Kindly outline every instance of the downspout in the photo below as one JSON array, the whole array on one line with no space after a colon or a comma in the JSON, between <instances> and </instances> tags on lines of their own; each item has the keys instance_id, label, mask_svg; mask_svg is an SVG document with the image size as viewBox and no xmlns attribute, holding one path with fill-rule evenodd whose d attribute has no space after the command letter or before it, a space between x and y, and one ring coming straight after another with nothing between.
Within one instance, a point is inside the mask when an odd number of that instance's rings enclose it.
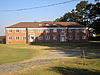
<instances>
[{"instance_id":1,"label":"downspout","mask_svg":"<svg viewBox=\"0 0 100 75\"><path fill-rule=\"evenodd\" d=\"M28 43L28 28L26 28L26 43Z\"/></svg>"}]
</instances>

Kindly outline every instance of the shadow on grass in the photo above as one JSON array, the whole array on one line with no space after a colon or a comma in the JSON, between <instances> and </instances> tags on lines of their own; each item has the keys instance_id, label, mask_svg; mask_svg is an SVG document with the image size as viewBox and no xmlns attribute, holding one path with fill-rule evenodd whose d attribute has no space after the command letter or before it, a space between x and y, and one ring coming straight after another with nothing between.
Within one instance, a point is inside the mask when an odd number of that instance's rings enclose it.
<instances>
[{"instance_id":1,"label":"shadow on grass","mask_svg":"<svg viewBox=\"0 0 100 75\"><path fill-rule=\"evenodd\" d=\"M55 71L61 74L62 75L100 75L100 71L96 71L98 70L91 71L86 69L80 69L67 67L53 67L49 70Z\"/></svg>"},{"instance_id":2,"label":"shadow on grass","mask_svg":"<svg viewBox=\"0 0 100 75\"><path fill-rule=\"evenodd\" d=\"M78 47L81 51L83 49L87 51L88 53L88 51L91 52L100 52L100 43L88 42L81 43L83 42L78 43L74 42L72 43L68 42L64 43L53 43L49 42L51 43L31 43L31 45L35 45L46 46L51 47L53 49L65 51L69 51L66 49L77 49L76 52L78 49L77 50Z\"/></svg>"},{"instance_id":3,"label":"shadow on grass","mask_svg":"<svg viewBox=\"0 0 100 75\"><path fill-rule=\"evenodd\" d=\"M57 53L58 51L62 51L66 53L67 55L69 51L70 52L79 52L77 53L81 55L83 50L85 51L86 55L89 55L87 54L91 52L94 54L91 54L92 58L100 58L99 54L100 52L100 43L88 42L79 42L81 43L77 42L73 42L72 44L72 42L58 43L54 43L50 42L48 43L44 42L46 43L31 43L31 45L37 45L42 46L46 46L50 47L44 50L49 50L53 52L56 52L54 51L55 49ZM75 53L75 55L76 55L76 54ZM72 56L73 56L73 55L72 54ZM80 55L80 57L81 57L81 56Z\"/></svg>"}]
</instances>

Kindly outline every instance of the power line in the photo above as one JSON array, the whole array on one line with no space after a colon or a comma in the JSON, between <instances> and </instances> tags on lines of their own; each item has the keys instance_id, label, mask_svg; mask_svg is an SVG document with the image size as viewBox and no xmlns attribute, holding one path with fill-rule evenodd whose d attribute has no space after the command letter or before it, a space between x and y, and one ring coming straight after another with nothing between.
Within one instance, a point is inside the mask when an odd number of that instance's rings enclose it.
<instances>
[{"instance_id":1,"label":"power line","mask_svg":"<svg viewBox=\"0 0 100 75\"><path fill-rule=\"evenodd\" d=\"M41 6L34 7L28 8L17 9L13 10L15 9L9 10L0 10L0 12L5 12L18 11L22 11L35 9L48 7L53 6L61 5L64 4L69 3L77 0L70 0L72 1L68 1L59 3L52 4Z\"/></svg>"}]
</instances>

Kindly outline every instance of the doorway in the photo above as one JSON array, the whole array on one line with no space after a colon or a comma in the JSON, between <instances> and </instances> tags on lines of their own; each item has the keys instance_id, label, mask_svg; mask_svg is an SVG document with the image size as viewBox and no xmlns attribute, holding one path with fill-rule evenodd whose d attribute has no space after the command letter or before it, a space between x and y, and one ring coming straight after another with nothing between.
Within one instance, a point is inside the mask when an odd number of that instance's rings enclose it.
<instances>
[{"instance_id":1,"label":"doorway","mask_svg":"<svg viewBox=\"0 0 100 75\"><path fill-rule=\"evenodd\" d=\"M34 38L35 40L34 36L35 35L30 35L30 42L34 42Z\"/></svg>"}]
</instances>

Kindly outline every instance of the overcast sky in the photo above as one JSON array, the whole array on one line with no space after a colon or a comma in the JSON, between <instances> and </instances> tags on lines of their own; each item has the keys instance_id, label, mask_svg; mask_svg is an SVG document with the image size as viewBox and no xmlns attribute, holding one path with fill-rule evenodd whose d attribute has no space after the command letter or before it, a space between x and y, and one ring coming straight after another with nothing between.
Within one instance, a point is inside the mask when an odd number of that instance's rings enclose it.
<instances>
[{"instance_id":1,"label":"overcast sky","mask_svg":"<svg viewBox=\"0 0 100 75\"><path fill-rule=\"evenodd\" d=\"M4 35L4 31L5 27L15 24L19 22L33 22L38 21L36 22L41 21L51 21L55 20L55 19L60 17L64 15L66 12L70 12L74 7L75 9L76 4L80 2L81 1L83 0L73 0L74 1L72 2L60 5L43 8L40 8L31 10L21 11L16 11L6 12L2 12L2 10L13 10L27 8L42 6L47 5L58 3L62 2L71 1L73 1L71 0L0 0L0 36L3 35ZM91 3L95 3L95 1L93 0L88 0L90 4Z\"/></svg>"}]
</instances>

